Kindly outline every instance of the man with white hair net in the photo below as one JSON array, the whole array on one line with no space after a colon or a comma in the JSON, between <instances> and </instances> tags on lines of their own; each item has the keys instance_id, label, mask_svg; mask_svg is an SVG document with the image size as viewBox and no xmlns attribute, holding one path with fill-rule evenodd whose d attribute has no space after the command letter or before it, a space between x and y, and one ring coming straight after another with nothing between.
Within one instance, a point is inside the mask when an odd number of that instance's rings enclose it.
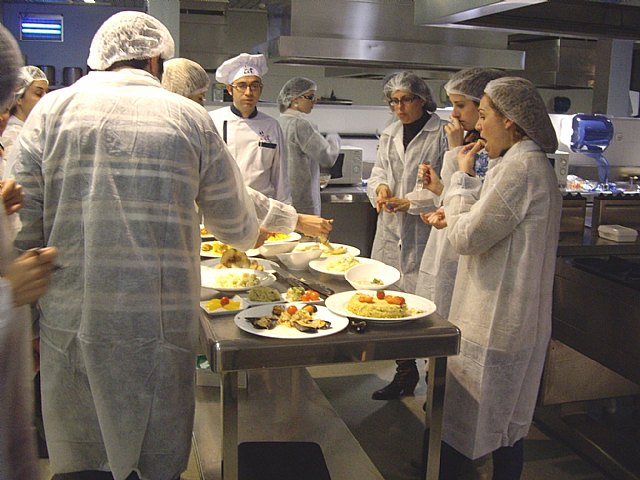
<instances>
[{"instance_id":1,"label":"man with white hair net","mask_svg":"<svg viewBox=\"0 0 640 480\"><path fill-rule=\"evenodd\" d=\"M0 141L5 150L5 159L6 159L12 147L32 109L38 102L48 91L48 80L44 72L37 67L28 65L21 68L17 83L9 111L10 115L4 132ZM2 176L5 164L1 164L0 176Z\"/></svg>"},{"instance_id":2,"label":"man with white hair net","mask_svg":"<svg viewBox=\"0 0 640 480\"><path fill-rule=\"evenodd\" d=\"M385 98L398 119L383 130L380 139L377 154L377 158L368 181L367 193L372 204L379 213L371 257L398 268L402 275L399 285L405 292L415 293L419 264L429 235L430 227L422 222L417 212L413 210L407 196L414 191L420 164L430 163L439 173L443 155L446 149L446 139L443 134L443 121L435 114L436 106L432 93L426 82L413 72L399 72L387 80L383 87ZM388 400L412 394L419 379L419 374L414 360L397 361L398 366L393 382L372 394L372 398L378 400Z\"/></svg>"},{"instance_id":3,"label":"man with white hair net","mask_svg":"<svg viewBox=\"0 0 640 480\"><path fill-rule=\"evenodd\" d=\"M86 478L84 474L108 478L174 480L186 469L189 456L195 403L193 369L196 356L200 286L200 229L194 201L204 215L204 224L219 240L242 250L253 247L259 233L255 213L237 168L205 110L193 102L163 89L160 82L163 60L173 56L174 42L164 24L143 12L117 12L100 26L91 43L88 65L94 70L70 86L47 95L33 110L16 145L15 175L27 193L17 245L24 249L52 243L60 247L60 262L65 268L57 272L50 293L40 301L42 397L51 469L55 478Z\"/></svg>"},{"instance_id":4,"label":"man with white hair net","mask_svg":"<svg viewBox=\"0 0 640 480\"><path fill-rule=\"evenodd\" d=\"M328 235L332 228L332 221L313 215L298 214L294 207L264 195L250 187L246 187L247 191L253 202L261 229L266 233L271 232L291 233L295 229L308 236ZM201 65L196 62L182 58L175 58L164 63L164 72L162 80L162 84L165 89L186 97L204 106L204 93L208 90L210 81L207 73Z\"/></svg>"},{"instance_id":5,"label":"man with white hair net","mask_svg":"<svg viewBox=\"0 0 640 480\"><path fill-rule=\"evenodd\" d=\"M242 171L245 184L269 197L291 205L291 197L287 169L287 152L282 130L277 120L259 111L256 107L261 95L263 87L262 78L268 71L266 59L262 54L254 55L243 53L222 63L216 70L216 81L226 84L228 93L233 97L233 106L216 109L210 114L219 132Z\"/></svg>"},{"instance_id":6,"label":"man with white hair net","mask_svg":"<svg viewBox=\"0 0 640 480\"><path fill-rule=\"evenodd\" d=\"M2 206L0 210L0 377L2 381L0 392L0 479L31 480L39 477L36 455L33 422L33 400L31 348L31 327L28 305L45 293L50 280L56 250L52 248L26 252L16 258L13 249L13 238L7 225L8 215L14 214L22 205L23 194L14 181L9 179L0 182L0 192L2 196ZM20 52L16 42L9 32L0 24L0 109L4 109L12 99L22 62Z\"/></svg>"},{"instance_id":7,"label":"man with white hair net","mask_svg":"<svg viewBox=\"0 0 640 480\"><path fill-rule=\"evenodd\" d=\"M556 135L541 96L530 81L516 77L505 77L490 81L480 102L478 128L483 141L465 146L458 157L459 169L453 174L444 200L448 237L455 250L461 255L451 306L449 321L460 328L462 335L459 355L449 359L444 408L442 471L446 478L456 478L465 458L474 459L493 452L494 478L519 479L523 468L523 440L530 428L551 330L552 291L561 211L561 198L553 168L544 153L554 152L557 147ZM484 183L477 177L474 167L475 155L484 146L491 160Z\"/></svg>"},{"instance_id":8,"label":"man with white hair net","mask_svg":"<svg viewBox=\"0 0 640 480\"><path fill-rule=\"evenodd\" d=\"M340 137L334 133L328 134L326 138L320 134L318 127L309 120L308 116L315 104L317 86L315 82L305 77L294 77L286 82L279 93L277 100L281 114L279 121L282 128L287 146L288 173L293 205L299 211L309 214L320 215L321 211L320 184L320 168L330 169L338 158L340 147Z\"/></svg>"}]
</instances>

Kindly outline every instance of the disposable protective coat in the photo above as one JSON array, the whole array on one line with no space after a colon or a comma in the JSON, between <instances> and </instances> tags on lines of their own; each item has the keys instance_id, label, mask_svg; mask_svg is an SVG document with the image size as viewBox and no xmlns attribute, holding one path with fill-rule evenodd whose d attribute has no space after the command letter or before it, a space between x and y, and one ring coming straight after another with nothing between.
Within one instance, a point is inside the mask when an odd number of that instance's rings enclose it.
<instances>
[{"instance_id":1,"label":"disposable protective coat","mask_svg":"<svg viewBox=\"0 0 640 480\"><path fill-rule=\"evenodd\" d=\"M65 268L55 273L49 293L41 299L41 367L44 419L52 473L109 469L117 480L123 480L134 470L142 479L165 480L175 479L186 467L190 450L194 408L194 364L198 327L200 230L194 201L203 213L206 228L222 241L243 250L252 247L257 237L257 220L238 168L221 141L209 116L200 106L190 100L164 90L156 78L142 70L125 69L115 72L92 72L72 85L44 97L30 114L16 147L15 179L25 188L26 201L21 213L24 226L16 242L20 249L52 244L59 248L58 260Z\"/></svg>"},{"instance_id":2,"label":"disposable protective coat","mask_svg":"<svg viewBox=\"0 0 640 480\"><path fill-rule=\"evenodd\" d=\"M33 423L33 362L31 352L31 326L28 307L14 307L11 285L6 279L0 277L0 377L1 381L0 396L0 479L31 480L40 478L36 462L35 437ZM12 241L13 237L4 208L0 204L0 272L3 276L9 264L14 257Z\"/></svg>"},{"instance_id":3,"label":"disposable protective coat","mask_svg":"<svg viewBox=\"0 0 640 480\"><path fill-rule=\"evenodd\" d=\"M415 188L419 164L428 162L439 172L441 167L442 157L446 149L446 140L442 133L443 121L434 113L419 133L411 141L405 150L403 144L403 125L399 120L386 127L380 138L377 157L368 182L367 193L372 204L375 208L376 197L376 188L381 184L388 184L394 197L404 197ZM378 216L376 233L374 239L371 257L398 268L402 275L400 286L407 292L414 293L421 259L431 227L425 224L418 215L412 215L404 213L389 213L381 211Z\"/></svg>"},{"instance_id":4,"label":"disposable protective coat","mask_svg":"<svg viewBox=\"0 0 640 480\"><path fill-rule=\"evenodd\" d=\"M251 118L244 118L234 113L230 107L223 107L210 113L215 125L240 169L246 185L251 187L269 197L291 205L291 197L287 169L287 152L282 130L277 120L259 111Z\"/></svg>"},{"instance_id":5,"label":"disposable protective coat","mask_svg":"<svg viewBox=\"0 0 640 480\"><path fill-rule=\"evenodd\" d=\"M330 135L325 138L319 131L316 125L309 121L307 114L288 108L280 117L279 121L282 128L287 146L288 170L293 205L299 213L321 215L320 182L320 167L327 168L332 167L338 156L340 148L340 138L336 135Z\"/></svg>"},{"instance_id":6,"label":"disposable protective coat","mask_svg":"<svg viewBox=\"0 0 640 480\"><path fill-rule=\"evenodd\" d=\"M475 459L501 447L511 445L526 436L531 423L551 330L552 291L561 209L561 197L554 172L546 156L534 142L526 140L513 145L502 158L491 160L484 183L459 171L453 175L444 201L449 241L461 256L452 301L449 321L460 328L462 334L460 354L449 359L446 386L443 433L443 440L469 458Z\"/></svg>"},{"instance_id":7,"label":"disposable protective coat","mask_svg":"<svg viewBox=\"0 0 640 480\"><path fill-rule=\"evenodd\" d=\"M298 215L296 209L292 206L268 197L249 187L246 188L253 203L260 226L272 232L290 233L295 229L298 219Z\"/></svg>"}]
</instances>

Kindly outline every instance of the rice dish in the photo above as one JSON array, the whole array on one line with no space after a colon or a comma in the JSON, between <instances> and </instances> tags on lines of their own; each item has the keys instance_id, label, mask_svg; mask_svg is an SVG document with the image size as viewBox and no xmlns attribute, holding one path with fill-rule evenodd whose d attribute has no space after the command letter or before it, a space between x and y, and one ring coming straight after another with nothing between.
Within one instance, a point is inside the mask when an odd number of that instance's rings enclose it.
<instances>
[{"instance_id":1,"label":"rice dish","mask_svg":"<svg viewBox=\"0 0 640 480\"><path fill-rule=\"evenodd\" d=\"M381 299L368 295L360 293L356 293L351 298L347 304L346 309L355 314L363 317L376 318L400 318L417 313L414 309L409 309L406 303L402 297L390 297L396 299L402 299L402 303L398 300L394 301L397 303L389 303L388 297Z\"/></svg>"},{"instance_id":2,"label":"rice dish","mask_svg":"<svg viewBox=\"0 0 640 480\"><path fill-rule=\"evenodd\" d=\"M234 288L243 287L251 287L260 285L260 281L255 274L246 273L238 274L232 273L221 275L217 278L216 285L218 287Z\"/></svg>"},{"instance_id":3,"label":"rice dish","mask_svg":"<svg viewBox=\"0 0 640 480\"><path fill-rule=\"evenodd\" d=\"M329 271L336 272L345 272L351 268L355 266L360 264L358 259L351 255L344 255L327 261L325 268Z\"/></svg>"}]
</instances>

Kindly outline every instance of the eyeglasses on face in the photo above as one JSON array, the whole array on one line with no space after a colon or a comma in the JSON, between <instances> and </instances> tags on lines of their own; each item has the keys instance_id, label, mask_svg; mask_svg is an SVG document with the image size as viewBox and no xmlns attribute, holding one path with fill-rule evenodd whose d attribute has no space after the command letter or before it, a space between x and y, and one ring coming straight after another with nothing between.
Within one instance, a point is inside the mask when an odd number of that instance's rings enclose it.
<instances>
[{"instance_id":1,"label":"eyeglasses on face","mask_svg":"<svg viewBox=\"0 0 640 480\"><path fill-rule=\"evenodd\" d=\"M299 97L304 98L310 101L315 101L316 99L316 98L315 94L308 94L306 95L302 95Z\"/></svg>"},{"instance_id":2,"label":"eyeglasses on face","mask_svg":"<svg viewBox=\"0 0 640 480\"><path fill-rule=\"evenodd\" d=\"M401 104L404 106L406 106L412 103L416 100L417 96L413 95L407 95L409 96L404 96L399 99L397 98L393 98L388 101L388 103L391 108L395 108Z\"/></svg>"},{"instance_id":3,"label":"eyeglasses on face","mask_svg":"<svg viewBox=\"0 0 640 480\"><path fill-rule=\"evenodd\" d=\"M242 83L235 84L231 84L232 88L234 88L239 91L242 92L246 91L248 87L252 92L256 92L261 90L263 86L263 84L259 82L254 82L249 84L244 82L240 82Z\"/></svg>"}]
</instances>

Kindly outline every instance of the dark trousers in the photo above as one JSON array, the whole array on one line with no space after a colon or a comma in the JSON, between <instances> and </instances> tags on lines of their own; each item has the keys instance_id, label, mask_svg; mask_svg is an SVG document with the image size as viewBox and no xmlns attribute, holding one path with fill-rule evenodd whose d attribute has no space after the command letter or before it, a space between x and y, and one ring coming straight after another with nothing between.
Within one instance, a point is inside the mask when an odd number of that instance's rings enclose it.
<instances>
[{"instance_id":1,"label":"dark trousers","mask_svg":"<svg viewBox=\"0 0 640 480\"><path fill-rule=\"evenodd\" d=\"M82 472L77 472L61 474L57 474L53 476L51 480L113 480L113 476L110 472L94 471L80 471ZM139 480L138 476L134 471L126 480ZM180 480L180 476L178 478L174 480Z\"/></svg>"},{"instance_id":2,"label":"dark trousers","mask_svg":"<svg viewBox=\"0 0 640 480\"><path fill-rule=\"evenodd\" d=\"M524 461L524 441L522 438L511 447L502 447L496 450L492 453L493 467L493 473L492 480L519 480L523 471ZM471 460L444 442L441 443L441 459L439 480L456 480L460 478L465 464L470 464Z\"/></svg>"}]
</instances>

